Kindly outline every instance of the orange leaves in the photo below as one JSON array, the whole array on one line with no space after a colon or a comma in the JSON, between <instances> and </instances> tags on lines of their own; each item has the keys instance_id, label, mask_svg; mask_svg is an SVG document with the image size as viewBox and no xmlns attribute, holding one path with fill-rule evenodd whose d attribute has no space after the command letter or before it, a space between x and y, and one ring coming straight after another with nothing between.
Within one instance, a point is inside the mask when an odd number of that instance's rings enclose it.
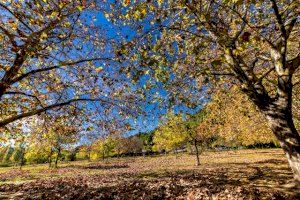
<instances>
[{"instance_id":1,"label":"orange leaves","mask_svg":"<svg viewBox=\"0 0 300 200\"><path fill-rule=\"evenodd\" d=\"M129 6L131 2L131 0L123 0L123 3L125 6Z\"/></svg>"}]
</instances>

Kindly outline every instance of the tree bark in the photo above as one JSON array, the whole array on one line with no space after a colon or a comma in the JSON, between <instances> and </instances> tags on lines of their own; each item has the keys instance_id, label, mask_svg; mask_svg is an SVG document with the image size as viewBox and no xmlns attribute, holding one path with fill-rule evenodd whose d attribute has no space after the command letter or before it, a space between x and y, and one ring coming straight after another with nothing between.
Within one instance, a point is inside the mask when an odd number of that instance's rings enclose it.
<instances>
[{"instance_id":1,"label":"tree bark","mask_svg":"<svg viewBox=\"0 0 300 200\"><path fill-rule=\"evenodd\" d=\"M25 163L25 158L24 160L25 154L25 149L21 148L21 156L20 167L20 171Z\"/></svg>"},{"instance_id":2,"label":"tree bark","mask_svg":"<svg viewBox=\"0 0 300 200\"><path fill-rule=\"evenodd\" d=\"M59 147L58 150L55 162L55 168L57 168L58 164L58 160L60 156L61 150Z\"/></svg>"},{"instance_id":3,"label":"tree bark","mask_svg":"<svg viewBox=\"0 0 300 200\"><path fill-rule=\"evenodd\" d=\"M195 138L194 140L194 144L196 155L197 162L197 166L199 166L200 165L199 152L197 144L197 140Z\"/></svg>"},{"instance_id":4,"label":"tree bark","mask_svg":"<svg viewBox=\"0 0 300 200\"><path fill-rule=\"evenodd\" d=\"M53 152L52 147L48 156L49 169L50 167L51 169L52 157Z\"/></svg>"},{"instance_id":5,"label":"tree bark","mask_svg":"<svg viewBox=\"0 0 300 200\"><path fill-rule=\"evenodd\" d=\"M93 147L89 146L88 149L88 162L92 161L91 160L91 148Z\"/></svg>"},{"instance_id":6,"label":"tree bark","mask_svg":"<svg viewBox=\"0 0 300 200\"><path fill-rule=\"evenodd\" d=\"M268 109L264 113L266 116L270 127L272 131L278 140L288 160L290 166L293 171L295 180L300 183L300 138L299 134L296 129L293 121L292 114L289 104L290 104L289 100L284 98L279 98L276 102L270 105Z\"/></svg>"}]
</instances>

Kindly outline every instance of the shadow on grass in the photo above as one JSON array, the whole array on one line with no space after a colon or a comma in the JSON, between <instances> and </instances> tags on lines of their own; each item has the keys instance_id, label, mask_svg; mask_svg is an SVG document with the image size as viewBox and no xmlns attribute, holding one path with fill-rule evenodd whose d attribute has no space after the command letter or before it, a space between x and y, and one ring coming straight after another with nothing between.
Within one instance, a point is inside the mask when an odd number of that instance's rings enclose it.
<instances>
[{"instance_id":1,"label":"shadow on grass","mask_svg":"<svg viewBox=\"0 0 300 200\"><path fill-rule=\"evenodd\" d=\"M244 199L299 199L300 196L296 194L297 189L293 188L284 188L282 185L287 183L292 177L291 170L287 168L287 163L282 160L272 159L263 161L259 161L251 163L232 163L220 164L219 166L203 165L198 168L172 171L163 170L161 171L148 171L141 173L118 173L118 178L111 180L112 184L97 184L103 182L103 177L100 175L85 177L85 180L72 177L61 178L54 180L43 180L32 183L28 183L17 186L15 185L8 185L0 187L0 192L11 191L15 193L21 192L24 197L28 196L32 199L68 199L69 197L75 199L175 199L181 196L186 198L190 192L207 197L225 195L223 199L230 195ZM86 166L77 165L68 167L86 169L111 169L130 168L126 165L108 165L92 163Z\"/></svg>"},{"instance_id":2,"label":"shadow on grass","mask_svg":"<svg viewBox=\"0 0 300 200\"><path fill-rule=\"evenodd\" d=\"M90 163L92 164L84 165L73 165L67 166L64 168L86 169L95 169L104 170L119 169L128 168L129 166L125 164L117 165L113 164L115 165L107 165L96 163Z\"/></svg>"},{"instance_id":3,"label":"shadow on grass","mask_svg":"<svg viewBox=\"0 0 300 200\"><path fill-rule=\"evenodd\" d=\"M160 171L156 172L150 171L139 174L135 177L139 178L159 180L168 179L173 179L174 181L178 181L182 180L192 182L199 187L208 187L213 194L214 190L213 189L216 185L220 188L215 190L217 191L228 186L232 186L236 187L240 186L258 188L266 191L269 190L282 192L288 194L295 195L300 199L299 193L300 189L296 184L286 187L284 186L293 183L293 174L285 161L277 159L268 159L268 160L249 163L228 163L212 167L203 165L198 168L200 169L188 170L178 170L174 172L164 171Z\"/></svg>"},{"instance_id":4,"label":"shadow on grass","mask_svg":"<svg viewBox=\"0 0 300 200\"><path fill-rule=\"evenodd\" d=\"M109 199L144 199L148 200L153 199L185 199L192 191L197 195L202 195L203 198L194 198L197 199L207 199L207 197L220 197L214 199L287 199L292 200L297 198L291 195L286 194L275 191L263 191L251 186L243 186L241 182L232 180L227 176L221 173L209 174L203 174L188 170L179 170L181 171L170 173L172 172L145 174L148 176L153 176L154 178L150 180L138 178L132 176L131 179L122 179L122 181L118 181L114 184L108 185L100 185L98 188L88 184L82 179L57 179L50 182L42 181L16 186L9 185L0 187L0 192L10 191L12 192L6 196L11 198L14 194L14 199L18 199L16 195L21 194L23 199ZM101 181L101 179L97 180L98 176L94 176L93 182L96 183ZM228 194L232 197L240 197L238 198L228 198Z\"/></svg>"}]
</instances>

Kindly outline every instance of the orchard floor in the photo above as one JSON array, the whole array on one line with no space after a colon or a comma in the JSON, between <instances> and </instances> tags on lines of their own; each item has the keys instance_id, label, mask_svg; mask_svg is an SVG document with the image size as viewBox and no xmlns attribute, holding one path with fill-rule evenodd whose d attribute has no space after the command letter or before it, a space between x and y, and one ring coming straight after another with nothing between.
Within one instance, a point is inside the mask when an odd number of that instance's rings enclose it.
<instances>
[{"instance_id":1,"label":"orchard floor","mask_svg":"<svg viewBox=\"0 0 300 200\"><path fill-rule=\"evenodd\" d=\"M195 156L184 154L150 157L120 158L112 158L104 161L94 162L81 161L66 163L62 163L58 169L48 169L48 165L25 166L21 171L17 168L0 168L0 199L115 199L185 199L286 199L300 199L299 191L294 184L291 171L281 149L262 149L260 150L244 150L213 152L206 152L201 155L201 166L195 166Z\"/></svg>"}]
</instances>

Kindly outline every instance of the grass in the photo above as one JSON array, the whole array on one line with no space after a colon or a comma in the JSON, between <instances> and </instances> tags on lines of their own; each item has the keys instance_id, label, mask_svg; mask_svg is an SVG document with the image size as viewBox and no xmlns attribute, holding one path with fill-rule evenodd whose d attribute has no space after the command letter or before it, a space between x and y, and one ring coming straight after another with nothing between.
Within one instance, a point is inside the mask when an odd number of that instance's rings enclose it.
<instances>
[{"instance_id":1,"label":"grass","mask_svg":"<svg viewBox=\"0 0 300 200\"><path fill-rule=\"evenodd\" d=\"M282 150L280 149L262 149L258 150L240 150L216 152L204 152L201 156L201 166L195 166L195 156L186 154L156 156L152 157L118 158L111 158L104 161L96 161L92 162L84 161L79 161L60 164L58 169L49 169L47 164L24 166L21 171L16 167L10 167L0 168L0 183L2 187L8 187L12 189L17 193L21 191L29 193L22 187L28 184L36 184L40 182L50 184L58 180L68 184L72 182L84 181L88 188L95 190L101 188L103 194L103 188L110 188L109 191L120 188L124 185L124 190L127 192L126 185L133 183L138 185L130 185L132 192L136 191L151 190L155 187L155 192L159 195L166 195L168 192L175 197L185 196L192 192L196 194L201 194L204 192L199 192L201 188L208 188L214 192L206 195L221 194L218 188L224 188L223 191L236 189L240 187L249 188L255 193L256 190L262 193L278 195L291 195L285 198L297 198L297 192L294 188L289 186L293 183L292 174ZM160 191L160 183L167 185L176 184L173 189L165 189L163 194ZM43 186L38 185L36 190L52 193L58 189L38 189ZM123 190L123 192L117 195L126 195ZM40 193L33 190L32 193ZM217 188L213 188L217 184Z\"/></svg>"}]
</instances>

